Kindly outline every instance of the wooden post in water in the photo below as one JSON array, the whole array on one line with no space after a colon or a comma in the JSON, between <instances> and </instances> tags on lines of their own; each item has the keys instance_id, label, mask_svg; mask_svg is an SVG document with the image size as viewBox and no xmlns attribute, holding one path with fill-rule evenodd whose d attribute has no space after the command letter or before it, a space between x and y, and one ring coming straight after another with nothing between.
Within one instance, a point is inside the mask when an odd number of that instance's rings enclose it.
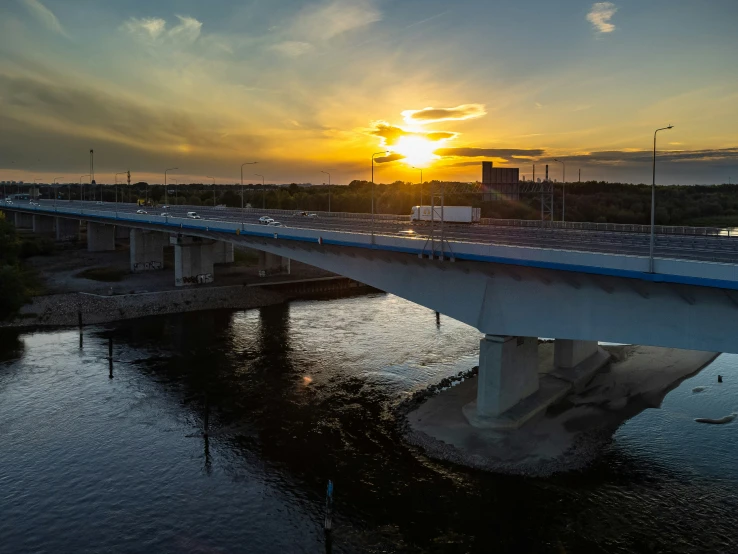
<instances>
[{"instance_id":1,"label":"wooden post in water","mask_svg":"<svg viewBox=\"0 0 738 554\"><path fill-rule=\"evenodd\" d=\"M328 536L332 530L332 522L333 500L333 484L330 479L327 486L326 503L325 514L324 527L324 531Z\"/></svg>"}]
</instances>

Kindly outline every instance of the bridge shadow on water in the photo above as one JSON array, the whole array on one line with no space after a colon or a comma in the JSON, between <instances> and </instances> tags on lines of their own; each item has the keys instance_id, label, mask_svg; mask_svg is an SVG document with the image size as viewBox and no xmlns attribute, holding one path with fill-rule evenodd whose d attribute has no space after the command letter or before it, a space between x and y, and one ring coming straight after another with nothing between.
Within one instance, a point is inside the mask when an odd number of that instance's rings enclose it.
<instances>
[{"instance_id":1,"label":"bridge shadow on water","mask_svg":"<svg viewBox=\"0 0 738 554\"><path fill-rule=\"evenodd\" d=\"M97 339L113 339L117 351L131 356L126 362L166 391L191 423L190 439L202 441L201 469L205 477L217 469L234 479L262 479L266 485L305 499L313 507L316 525L321 525L326 482L331 479L335 486L334 532L328 549L337 552L716 552L735 547L738 533L733 527L736 502L720 488L612 448L586 470L540 479L490 474L434 461L404 442L391 411L400 398L396 390L365 379L349 345L327 353L310 350L294 339L296 330L290 303L244 312L217 311L155 317L119 323L94 332ZM250 530L255 533L281 533L278 517L270 528ZM364 350L358 359L372 355Z\"/></svg>"}]
</instances>

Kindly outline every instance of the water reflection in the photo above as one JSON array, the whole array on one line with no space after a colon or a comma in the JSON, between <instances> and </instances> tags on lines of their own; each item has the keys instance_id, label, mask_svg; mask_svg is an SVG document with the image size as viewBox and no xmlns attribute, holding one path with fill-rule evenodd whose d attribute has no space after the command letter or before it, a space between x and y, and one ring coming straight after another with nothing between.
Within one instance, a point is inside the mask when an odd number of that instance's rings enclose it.
<instances>
[{"instance_id":1,"label":"water reflection","mask_svg":"<svg viewBox=\"0 0 738 554\"><path fill-rule=\"evenodd\" d=\"M4 516L0 524L0 549L11 551L73 551L166 552L194 551L309 552L332 548L323 533L326 482L336 484L333 547L335 552L596 552L673 551L675 543L690 552L728 552L737 545L733 520L737 476L730 472L718 481L703 466L685 467L684 460L701 456L683 440L678 441L679 458L658 440L668 434L668 425L654 423L651 409L624 428L608 452L589 469L544 480L486 474L432 461L405 444L392 417L392 406L411 391L475 364L479 333L446 317L438 327L433 313L386 295L324 302L298 302L238 313L210 312L140 320L85 330L84 350L77 352L75 331L15 336L0 368L0 479ZM726 451L702 462L713 466L728 463L738 452L736 444L728 442ZM107 359L109 340L113 338L115 378L109 380ZM689 437L682 422L672 432Z\"/></svg>"}]
</instances>

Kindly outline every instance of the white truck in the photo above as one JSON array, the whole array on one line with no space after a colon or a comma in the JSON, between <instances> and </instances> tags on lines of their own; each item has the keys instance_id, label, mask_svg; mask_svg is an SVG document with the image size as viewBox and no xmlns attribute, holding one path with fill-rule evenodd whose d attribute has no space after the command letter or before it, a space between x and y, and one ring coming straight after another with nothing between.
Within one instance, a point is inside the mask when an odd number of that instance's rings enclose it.
<instances>
[{"instance_id":1,"label":"white truck","mask_svg":"<svg viewBox=\"0 0 738 554\"><path fill-rule=\"evenodd\" d=\"M441 206L413 206L411 214L411 221L415 222L418 221L443 221L449 223L478 223L481 218L481 208L476 208L469 206L444 206L442 209Z\"/></svg>"}]
</instances>

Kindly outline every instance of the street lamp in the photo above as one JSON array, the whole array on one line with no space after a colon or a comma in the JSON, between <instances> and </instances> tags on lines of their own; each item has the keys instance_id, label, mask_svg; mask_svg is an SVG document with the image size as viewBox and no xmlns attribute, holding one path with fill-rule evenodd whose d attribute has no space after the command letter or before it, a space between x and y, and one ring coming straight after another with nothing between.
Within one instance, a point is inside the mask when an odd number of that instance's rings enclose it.
<instances>
[{"instance_id":1,"label":"street lamp","mask_svg":"<svg viewBox=\"0 0 738 554\"><path fill-rule=\"evenodd\" d=\"M265 209L265 193L266 195L264 176L259 174L253 174L256 176L262 177L262 181L263 193L262 195L263 199L263 209Z\"/></svg>"},{"instance_id":2,"label":"street lamp","mask_svg":"<svg viewBox=\"0 0 738 554\"><path fill-rule=\"evenodd\" d=\"M554 161L562 164L563 168L562 185L562 222L565 222L565 185L566 181L565 176L565 162L555 159Z\"/></svg>"},{"instance_id":3,"label":"street lamp","mask_svg":"<svg viewBox=\"0 0 738 554\"><path fill-rule=\"evenodd\" d=\"M165 179L164 183L165 189L165 205L168 204L167 182L167 175L168 171L174 170L178 170L179 168L174 167L176 168L170 168L165 170Z\"/></svg>"},{"instance_id":4,"label":"street lamp","mask_svg":"<svg viewBox=\"0 0 738 554\"><path fill-rule=\"evenodd\" d=\"M114 180L115 178L115 201L117 204L117 191L118 183L117 176L122 174L126 174L128 172L117 172L119 173L115 173ZM123 195L121 195L121 198L123 198Z\"/></svg>"},{"instance_id":5,"label":"street lamp","mask_svg":"<svg viewBox=\"0 0 738 554\"><path fill-rule=\"evenodd\" d=\"M423 176L423 172L422 168L420 168L413 166L413 169L419 170L420 172L420 205L422 208L422 194Z\"/></svg>"},{"instance_id":6,"label":"street lamp","mask_svg":"<svg viewBox=\"0 0 738 554\"><path fill-rule=\"evenodd\" d=\"M58 184L56 182L64 177L56 177L58 178L54 178L52 188L54 191L54 204L56 207L56 202L58 194L56 193L56 189L53 187Z\"/></svg>"},{"instance_id":7,"label":"street lamp","mask_svg":"<svg viewBox=\"0 0 738 554\"><path fill-rule=\"evenodd\" d=\"M85 177L89 177L92 175L90 174L85 174L80 176L80 197L81 201L84 201L84 190L82 187L82 178ZM70 201L71 199L71 193L70 195Z\"/></svg>"},{"instance_id":8,"label":"street lamp","mask_svg":"<svg viewBox=\"0 0 738 554\"><path fill-rule=\"evenodd\" d=\"M241 186L242 206L242 225L245 218L244 197L243 170L244 165L253 165L259 162L246 162L240 165L240 170Z\"/></svg>"},{"instance_id":9,"label":"street lamp","mask_svg":"<svg viewBox=\"0 0 738 554\"><path fill-rule=\"evenodd\" d=\"M374 244L374 181L374 169L375 157L379 155L389 156L389 151L384 151L372 154L372 160L371 179L372 183L371 196L371 228L372 244Z\"/></svg>"},{"instance_id":10,"label":"street lamp","mask_svg":"<svg viewBox=\"0 0 738 554\"><path fill-rule=\"evenodd\" d=\"M321 172L328 175L328 183L329 187L328 192L328 211L330 214L331 210L331 175L329 172L321 170Z\"/></svg>"},{"instance_id":11,"label":"street lamp","mask_svg":"<svg viewBox=\"0 0 738 554\"><path fill-rule=\"evenodd\" d=\"M653 162L652 168L653 172L651 207L651 224L650 237L649 260L649 273L654 273L654 258L655 226L655 174L656 152L656 137L658 132L664 130L669 130L673 128L671 124L666 127L657 129L654 133Z\"/></svg>"},{"instance_id":12,"label":"street lamp","mask_svg":"<svg viewBox=\"0 0 738 554\"><path fill-rule=\"evenodd\" d=\"M212 179L213 183L213 205L215 209L216 203L215 182L215 178L213 177L207 176L206 178Z\"/></svg>"}]
</instances>

